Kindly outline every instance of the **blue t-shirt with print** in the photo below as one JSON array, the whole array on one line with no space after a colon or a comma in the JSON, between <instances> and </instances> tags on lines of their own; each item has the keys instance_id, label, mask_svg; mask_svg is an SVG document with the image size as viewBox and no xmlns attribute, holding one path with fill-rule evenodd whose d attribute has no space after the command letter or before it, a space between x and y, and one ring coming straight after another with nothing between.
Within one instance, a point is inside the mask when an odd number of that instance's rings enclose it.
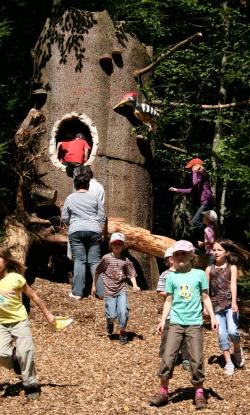
<instances>
[{"instance_id":1,"label":"blue t-shirt with print","mask_svg":"<svg viewBox=\"0 0 250 415\"><path fill-rule=\"evenodd\" d=\"M202 315L201 294L203 290L208 290L208 281L205 272L199 269L193 269L186 273L180 273L176 271L171 273L166 280L166 292L172 295L173 300L170 312L170 323L184 325L202 325L203 323Z\"/></svg>"}]
</instances>

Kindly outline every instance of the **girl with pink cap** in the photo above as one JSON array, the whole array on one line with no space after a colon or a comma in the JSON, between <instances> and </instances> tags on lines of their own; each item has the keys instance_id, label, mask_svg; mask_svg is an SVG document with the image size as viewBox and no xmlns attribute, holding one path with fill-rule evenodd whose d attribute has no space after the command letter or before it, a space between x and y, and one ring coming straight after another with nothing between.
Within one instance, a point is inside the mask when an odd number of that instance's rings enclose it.
<instances>
[{"instance_id":1,"label":"girl with pink cap","mask_svg":"<svg viewBox=\"0 0 250 415\"><path fill-rule=\"evenodd\" d=\"M208 294L208 283L205 272L199 269L193 269L194 253L194 247L192 243L183 239L174 243L173 250L173 263L175 271L170 274L166 281L166 290L167 296L165 302L161 321L158 327L158 332L162 333L164 329L166 319L170 312L170 324L167 339L158 374L161 380L160 390L150 401L151 405L159 407L168 403L168 385L171 378L179 349L184 337L186 340L190 359L191 371L191 381L195 389L195 400L196 409L201 409L206 408L206 399L204 394L203 383L205 379L204 369L203 348L203 335L202 300L211 318L211 325L214 330L217 330L218 324L215 318L210 298Z\"/></svg>"}]
</instances>

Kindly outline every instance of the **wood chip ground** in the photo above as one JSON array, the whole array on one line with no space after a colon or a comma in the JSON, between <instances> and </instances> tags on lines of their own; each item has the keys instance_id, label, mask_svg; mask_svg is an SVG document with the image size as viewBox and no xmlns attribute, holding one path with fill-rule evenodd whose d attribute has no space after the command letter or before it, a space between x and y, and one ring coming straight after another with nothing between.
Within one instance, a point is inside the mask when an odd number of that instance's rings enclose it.
<instances>
[{"instance_id":1,"label":"wood chip ground","mask_svg":"<svg viewBox=\"0 0 250 415\"><path fill-rule=\"evenodd\" d=\"M38 278L33 286L55 315L67 315L74 318L72 325L60 332L52 332L37 307L32 305L30 319L36 351L36 365L38 378L42 388L42 393L38 401L28 402L20 385L20 379L11 371L1 368L0 391L0 415L112 415L139 415L192 414L196 411L193 405L193 391L189 378L189 373L183 370L181 365L177 365L170 386L170 401L167 406L159 409L149 406L148 401L158 388L157 370L159 365L158 351L160 338L154 331L160 316L159 312L160 304L154 292L143 291L139 295L129 292L130 314L128 329L130 340L127 345L121 345L116 337L111 341L106 334L103 312L103 302L90 297L79 301L70 300L68 296L70 285L50 282ZM221 355L218 349L216 335L207 329L205 333L206 390L208 397L208 408L198 413L218 415L250 415L250 352L249 337L242 331L242 342L246 358L246 367L236 371L233 377L226 377L223 372Z\"/></svg>"}]
</instances>

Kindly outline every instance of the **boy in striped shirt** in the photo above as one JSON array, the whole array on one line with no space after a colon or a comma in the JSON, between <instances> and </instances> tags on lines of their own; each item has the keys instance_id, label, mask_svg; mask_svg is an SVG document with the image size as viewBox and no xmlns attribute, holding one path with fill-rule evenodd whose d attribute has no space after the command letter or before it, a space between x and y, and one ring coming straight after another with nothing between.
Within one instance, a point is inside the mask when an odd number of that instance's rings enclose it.
<instances>
[{"instance_id":1,"label":"boy in striped shirt","mask_svg":"<svg viewBox=\"0 0 250 415\"><path fill-rule=\"evenodd\" d=\"M130 279L134 292L140 291L136 281L136 272L132 262L124 255L125 245L125 236L121 233L116 232L111 235L110 242L110 246L111 252L103 256L95 271L95 275L92 287L92 294L96 294L96 282L100 274L103 274L104 291L105 314L107 321L107 330L109 335L113 334L114 326L114 321L117 317L120 330L119 340L122 344L126 344L128 340L126 333L126 328L129 315L127 289L128 291L127 279Z\"/></svg>"}]
</instances>

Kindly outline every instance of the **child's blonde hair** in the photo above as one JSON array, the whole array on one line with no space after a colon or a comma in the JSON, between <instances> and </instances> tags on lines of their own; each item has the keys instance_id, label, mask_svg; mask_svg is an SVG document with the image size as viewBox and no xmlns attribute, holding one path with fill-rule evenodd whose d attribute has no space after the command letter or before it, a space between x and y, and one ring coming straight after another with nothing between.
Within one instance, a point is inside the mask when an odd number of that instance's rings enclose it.
<instances>
[{"instance_id":1,"label":"child's blonde hair","mask_svg":"<svg viewBox=\"0 0 250 415\"><path fill-rule=\"evenodd\" d=\"M207 218L210 223L212 224L216 224L218 219L217 213L213 210L210 210L202 212L203 216L203 217Z\"/></svg>"}]
</instances>

